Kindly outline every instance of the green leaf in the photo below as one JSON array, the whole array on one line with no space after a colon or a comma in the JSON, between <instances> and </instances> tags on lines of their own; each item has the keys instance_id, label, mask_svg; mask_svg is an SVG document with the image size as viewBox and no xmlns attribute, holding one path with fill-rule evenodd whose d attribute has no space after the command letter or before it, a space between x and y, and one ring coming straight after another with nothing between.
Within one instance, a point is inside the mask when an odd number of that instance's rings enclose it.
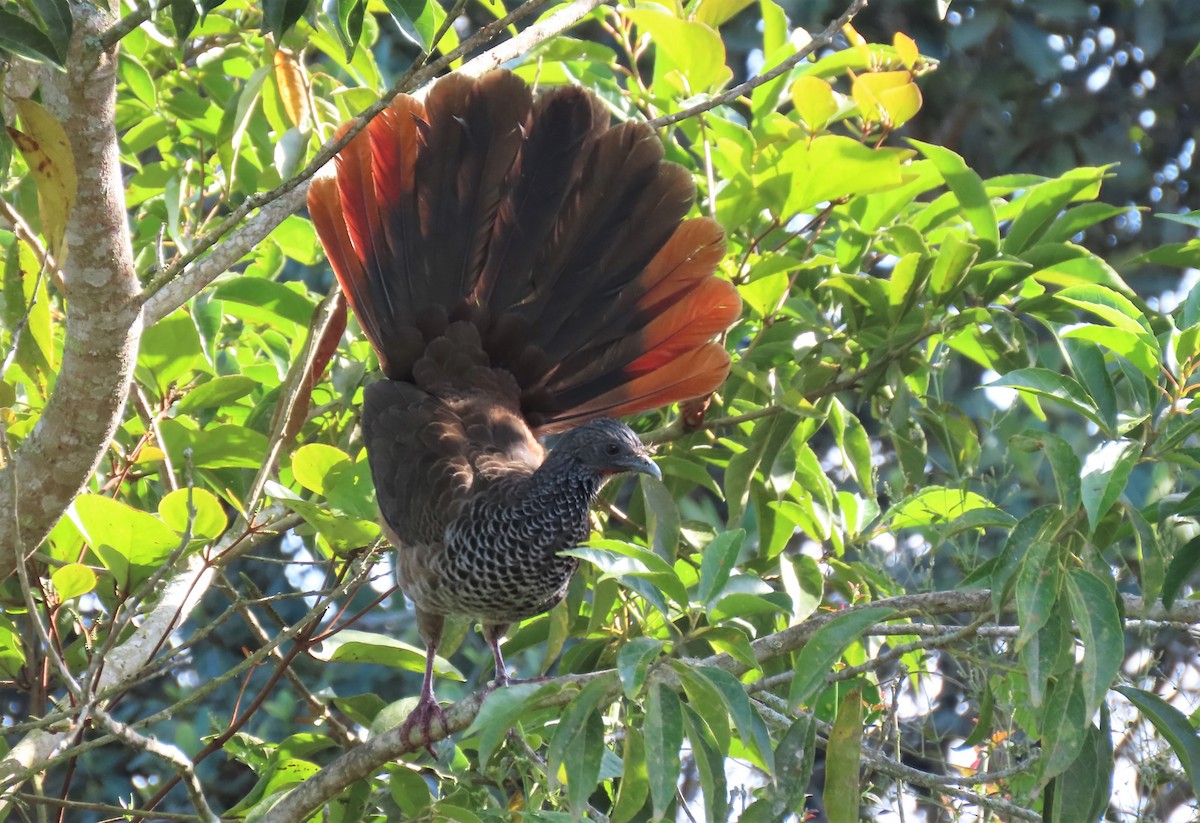
<instances>
[{"instance_id":1,"label":"green leaf","mask_svg":"<svg viewBox=\"0 0 1200 823\"><path fill-rule=\"evenodd\" d=\"M1107 693L1117 676L1125 657L1123 625L1115 601L1115 592L1098 577L1082 569L1074 568L1066 575L1066 591L1070 599L1071 609L1084 646L1081 683L1087 717L1092 716L1104 702Z\"/></svg>"},{"instance_id":2,"label":"green leaf","mask_svg":"<svg viewBox=\"0 0 1200 823\"><path fill-rule=\"evenodd\" d=\"M4 319L6 327L11 330L23 327L23 331L16 343L15 363L38 383L38 393L43 395L46 374L55 370L57 361L53 339L53 322L45 276L33 250L26 242L16 239L6 248L4 273Z\"/></svg>"},{"instance_id":3,"label":"green leaf","mask_svg":"<svg viewBox=\"0 0 1200 823\"><path fill-rule=\"evenodd\" d=\"M728 818L728 791L724 753L710 731L709 727L690 704L684 707L683 718L697 773L700 780L704 803L705 820L709 823L724 823Z\"/></svg>"},{"instance_id":4,"label":"green leaf","mask_svg":"<svg viewBox=\"0 0 1200 823\"><path fill-rule=\"evenodd\" d=\"M1187 716L1153 693L1127 686L1118 686L1114 688L1138 708L1168 742L1186 772L1194 795L1200 796L1200 739Z\"/></svg>"},{"instance_id":5,"label":"green leaf","mask_svg":"<svg viewBox=\"0 0 1200 823\"><path fill-rule=\"evenodd\" d=\"M189 518L189 499L196 512L192 525L192 538L210 540L218 538L223 534L229 522L221 501L213 494L205 489L195 488L189 489L185 488L170 492L159 501L158 512L164 523L180 535L185 532Z\"/></svg>"},{"instance_id":6,"label":"green leaf","mask_svg":"<svg viewBox=\"0 0 1200 823\"><path fill-rule=\"evenodd\" d=\"M199 19L199 12L195 0L171 0L170 4L172 21L175 29L177 43L182 46L193 30Z\"/></svg>"},{"instance_id":7,"label":"green leaf","mask_svg":"<svg viewBox=\"0 0 1200 823\"><path fill-rule=\"evenodd\" d=\"M1021 564L1016 585L1016 600L1020 631L1014 647L1018 651L1048 623L1056 605L1063 576L1063 569L1059 562L1056 547L1048 542L1035 542L1027 551Z\"/></svg>"},{"instance_id":8,"label":"green leaf","mask_svg":"<svg viewBox=\"0 0 1200 823\"><path fill-rule=\"evenodd\" d=\"M649 794L649 781L645 753L644 740L640 728L635 728L627 721L624 730L624 748L622 762L622 775L611 817L612 823L629 823L642 809Z\"/></svg>"},{"instance_id":9,"label":"green leaf","mask_svg":"<svg viewBox=\"0 0 1200 823\"><path fill-rule=\"evenodd\" d=\"M432 46L433 38L445 15L439 4L433 0L384 0L384 4L403 34L422 49L428 51Z\"/></svg>"},{"instance_id":10,"label":"green leaf","mask_svg":"<svg viewBox=\"0 0 1200 823\"><path fill-rule=\"evenodd\" d=\"M881 607L869 607L849 610L837 616L816 631L795 657L795 671L790 688L788 702L792 712L811 702L824 686L826 678L837 661L851 644L855 642L870 628L888 619L895 613L893 609Z\"/></svg>"},{"instance_id":11,"label":"green leaf","mask_svg":"<svg viewBox=\"0 0 1200 823\"><path fill-rule=\"evenodd\" d=\"M537 683L514 683L507 687L493 690L487 694L478 714L464 733L464 737L479 736L479 763L487 764L509 729L514 727L532 703L544 695L550 687Z\"/></svg>"},{"instance_id":12,"label":"green leaf","mask_svg":"<svg viewBox=\"0 0 1200 823\"><path fill-rule=\"evenodd\" d=\"M1089 729L1083 696L1079 684L1079 679L1069 670L1055 684L1046 701L1041 720L1042 728L1040 768L1040 781L1043 785L1056 776L1066 771L1079 755L1087 738Z\"/></svg>"},{"instance_id":13,"label":"green leaf","mask_svg":"<svg viewBox=\"0 0 1200 823\"><path fill-rule=\"evenodd\" d=\"M383 699L374 693L365 693L358 695L332 698L332 703L340 710L344 712L355 722L368 727L381 710L387 705Z\"/></svg>"},{"instance_id":14,"label":"green leaf","mask_svg":"<svg viewBox=\"0 0 1200 823\"><path fill-rule=\"evenodd\" d=\"M1009 441L1011 446L1030 452L1040 452L1044 454L1051 468L1064 516L1070 516L1081 506L1081 480L1082 464L1071 445L1064 439L1053 433L1033 430L1027 430L1020 435L1015 436Z\"/></svg>"},{"instance_id":15,"label":"green leaf","mask_svg":"<svg viewBox=\"0 0 1200 823\"><path fill-rule=\"evenodd\" d=\"M695 8L695 18L715 29L731 19L755 1L753 0L702 0Z\"/></svg>"},{"instance_id":16,"label":"green leaf","mask_svg":"<svg viewBox=\"0 0 1200 823\"><path fill-rule=\"evenodd\" d=\"M681 772L680 753L683 737L682 710L678 695L668 687L658 681L649 686L645 702L645 714L643 727L650 792L655 816L661 818L675 799L676 788Z\"/></svg>"},{"instance_id":17,"label":"green leaf","mask_svg":"<svg viewBox=\"0 0 1200 823\"><path fill-rule=\"evenodd\" d=\"M157 93L152 76L142 63L129 54L122 51L119 55L119 71L121 78L135 98L145 105L148 110L154 111L158 104Z\"/></svg>"},{"instance_id":18,"label":"green leaf","mask_svg":"<svg viewBox=\"0 0 1200 823\"><path fill-rule=\"evenodd\" d=\"M823 797L829 823L857 823L862 792L860 772L860 760L863 730L862 711L862 694L860 688L851 688L839 704L838 712L832 727L826 752L826 771Z\"/></svg>"},{"instance_id":19,"label":"green leaf","mask_svg":"<svg viewBox=\"0 0 1200 823\"><path fill-rule=\"evenodd\" d=\"M788 559L781 559L779 567L781 581L792 603L792 612L790 625L798 625L814 613L822 601L824 590L824 577L816 560L809 555L797 554Z\"/></svg>"},{"instance_id":20,"label":"green leaf","mask_svg":"<svg viewBox=\"0 0 1200 823\"><path fill-rule=\"evenodd\" d=\"M1075 199L1093 199L1096 186L1103 174L1104 169L1086 168L1076 168L1059 179L1051 180L1033 187L1015 203L1022 210L1011 224L1002 246L1003 252L1011 254L1019 254L1039 240L1066 205Z\"/></svg>"},{"instance_id":21,"label":"green leaf","mask_svg":"<svg viewBox=\"0 0 1200 823\"><path fill-rule=\"evenodd\" d=\"M159 397L165 397L170 386L178 382L187 382L183 379L191 374L194 366L203 358L203 352L199 334L191 316L181 308L144 330L140 343L137 368L141 382L156 387Z\"/></svg>"},{"instance_id":22,"label":"green leaf","mask_svg":"<svg viewBox=\"0 0 1200 823\"><path fill-rule=\"evenodd\" d=\"M1029 704L1034 707L1042 707L1045 703L1048 686L1057 678L1075 670L1075 641L1070 629L1070 615L1064 598L1059 598L1049 620L1019 652L1019 660L1026 674Z\"/></svg>"},{"instance_id":23,"label":"green leaf","mask_svg":"<svg viewBox=\"0 0 1200 823\"><path fill-rule=\"evenodd\" d=\"M320 769L317 765L306 760L290 758L286 759L273 758L267 770L262 774L254 787L242 800L226 812L229 816L240 817L257 806L265 799L269 800L271 796L306 780Z\"/></svg>"},{"instance_id":24,"label":"green leaf","mask_svg":"<svg viewBox=\"0 0 1200 823\"><path fill-rule=\"evenodd\" d=\"M10 618L4 614L0 614L0 674L9 679L15 679L20 676L26 660L22 636Z\"/></svg>"},{"instance_id":25,"label":"green leaf","mask_svg":"<svg viewBox=\"0 0 1200 823\"><path fill-rule=\"evenodd\" d=\"M743 685L736 677L723 669L707 666L697 666L695 673L709 680L721 695L742 741L747 748L754 747L763 759L763 765L768 773L773 770L773 752L765 725L753 707Z\"/></svg>"},{"instance_id":26,"label":"green leaf","mask_svg":"<svg viewBox=\"0 0 1200 823\"><path fill-rule=\"evenodd\" d=\"M736 529L718 534L704 549L697 595L698 602L706 604L721 593L729 579L730 573L736 566L742 544L746 534L744 529Z\"/></svg>"},{"instance_id":27,"label":"green leaf","mask_svg":"<svg viewBox=\"0 0 1200 823\"><path fill-rule=\"evenodd\" d=\"M53 45L60 62L65 64L73 30L73 20L71 8L68 0L33 0L33 4L42 23L47 36Z\"/></svg>"},{"instance_id":28,"label":"green leaf","mask_svg":"<svg viewBox=\"0 0 1200 823\"><path fill-rule=\"evenodd\" d=\"M607 577L612 577L646 597L646 587L636 585L639 578L650 582L661 591L647 597L666 615L667 607L661 596L663 592L682 607L688 604L687 592L673 567L655 553L638 546L614 540L592 540L592 546L562 551L562 555L575 557L585 560L598 568Z\"/></svg>"},{"instance_id":29,"label":"green leaf","mask_svg":"<svg viewBox=\"0 0 1200 823\"><path fill-rule=\"evenodd\" d=\"M243 276L219 284L213 291L213 297L227 302L226 311L238 317L254 322L270 325L288 323L306 327L311 321L315 305L310 299L299 291L282 283L257 277Z\"/></svg>"},{"instance_id":30,"label":"green leaf","mask_svg":"<svg viewBox=\"0 0 1200 823\"><path fill-rule=\"evenodd\" d=\"M415 768L402 763L391 763L384 766L389 775L388 788L392 799L408 819L421 818L433 800L429 786L424 777Z\"/></svg>"},{"instance_id":31,"label":"green leaf","mask_svg":"<svg viewBox=\"0 0 1200 823\"><path fill-rule=\"evenodd\" d=\"M59 53L59 49L49 36L24 18L10 11L0 10L0 50L6 50L21 57L38 62L49 62L61 67L65 64L65 60Z\"/></svg>"},{"instance_id":32,"label":"green leaf","mask_svg":"<svg viewBox=\"0 0 1200 823\"><path fill-rule=\"evenodd\" d=\"M650 7L622 8L621 12L635 23L643 34L648 34L655 48L654 73L654 84L659 94L669 91L659 85L664 83L682 96L689 96L712 90L723 84L731 74L725 63L725 49L723 41L714 29L702 22L685 20Z\"/></svg>"},{"instance_id":33,"label":"green leaf","mask_svg":"<svg viewBox=\"0 0 1200 823\"><path fill-rule=\"evenodd\" d=\"M674 659L671 666L677 674L682 685L690 708L702 722L705 727L706 736L717 750L724 754L728 753L731 741L731 717L721 694L710 680L697 674L690 663Z\"/></svg>"},{"instance_id":34,"label":"green leaf","mask_svg":"<svg viewBox=\"0 0 1200 823\"><path fill-rule=\"evenodd\" d=\"M337 33L345 49L346 58L348 62L352 59L362 33L365 13L365 0L337 0Z\"/></svg>"},{"instance_id":35,"label":"green leaf","mask_svg":"<svg viewBox=\"0 0 1200 823\"><path fill-rule=\"evenodd\" d=\"M989 257L999 245L999 230L995 209L980 177L968 167L961 156L944 147L910 139L909 143L914 146L933 163L960 204L976 235L990 244Z\"/></svg>"},{"instance_id":36,"label":"green leaf","mask_svg":"<svg viewBox=\"0 0 1200 823\"><path fill-rule=\"evenodd\" d=\"M809 141L797 141L785 148L771 164L768 173L757 185L781 187L786 193L783 214L790 215L805 212L822 202L898 187L903 181L903 165L913 152L901 149L873 149L848 137L826 134Z\"/></svg>"},{"instance_id":37,"label":"green leaf","mask_svg":"<svg viewBox=\"0 0 1200 823\"><path fill-rule=\"evenodd\" d=\"M1080 384L1074 379L1040 367L1030 367L1011 371L992 383L988 387L1008 387L1057 401L1070 408L1100 426L1102 430L1109 432L1110 428L1102 417L1094 402Z\"/></svg>"},{"instance_id":38,"label":"green leaf","mask_svg":"<svg viewBox=\"0 0 1200 823\"><path fill-rule=\"evenodd\" d=\"M226 375L216 377L201 384L187 393L179 402L176 408L180 414L193 415L202 410L230 405L254 391L260 385L257 381L242 375Z\"/></svg>"},{"instance_id":39,"label":"green leaf","mask_svg":"<svg viewBox=\"0 0 1200 823\"><path fill-rule=\"evenodd\" d=\"M1124 490L1130 473L1140 458L1141 450L1140 444L1125 440L1110 440L1101 444L1084 459L1081 480L1081 495L1091 528L1093 532Z\"/></svg>"},{"instance_id":40,"label":"green leaf","mask_svg":"<svg viewBox=\"0 0 1200 823\"><path fill-rule=\"evenodd\" d=\"M1076 337L1064 335L1061 339L1062 348L1067 356L1071 370L1092 399L1107 425L1107 431L1116 431L1118 426L1118 403L1115 388L1105 357L1098 346Z\"/></svg>"},{"instance_id":41,"label":"green leaf","mask_svg":"<svg viewBox=\"0 0 1200 823\"><path fill-rule=\"evenodd\" d=\"M1045 794L1043 818L1047 823L1094 823L1103 818L1111 800L1114 765L1112 738L1107 707L1102 707L1102 727L1090 725L1081 752L1068 769L1052 781Z\"/></svg>"},{"instance_id":42,"label":"green leaf","mask_svg":"<svg viewBox=\"0 0 1200 823\"><path fill-rule=\"evenodd\" d=\"M113 575L122 591L127 591L153 573L180 543L178 535L162 521L150 514L103 495L85 494L76 498L69 512L87 543Z\"/></svg>"},{"instance_id":43,"label":"green leaf","mask_svg":"<svg viewBox=\"0 0 1200 823\"><path fill-rule=\"evenodd\" d=\"M1156 217L1185 225L1194 228L1200 228L1200 210L1193 210L1186 214L1164 213L1155 213Z\"/></svg>"},{"instance_id":44,"label":"green leaf","mask_svg":"<svg viewBox=\"0 0 1200 823\"><path fill-rule=\"evenodd\" d=\"M897 503L887 514L884 519L895 529L916 527L926 525L948 523L969 512L981 509L996 509L997 507L979 494L965 490L936 486L931 486Z\"/></svg>"},{"instance_id":45,"label":"green leaf","mask_svg":"<svg viewBox=\"0 0 1200 823\"><path fill-rule=\"evenodd\" d=\"M1179 593L1195 571L1200 565L1200 534L1187 542L1176 550L1167 568L1162 587L1162 601L1165 609L1171 609Z\"/></svg>"},{"instance_id":46,"label":"green leaf","mask_svg":"<svg viewBox=\"0 0 1200 823\"><path fill-rule=\"evenodd\" d=\"M351 629L344 629L321 642L311 653L314 658L329 662L378 664L409 671L424 672L426 657L425 651L386 635ZM463 675L447 661L435 655L434 672L437 677L464 681Z\"/></svg>"},{"instance_id":47,"label":"green leaf","mask_svg":"<svg viewBox=\"0 0 1200 823\"><path fill-rule=\"evenodd\" d=\"M783 413L759 422L754 428L748 448L732 457L725 472L724 480L729 511L726 524L732 529L741 523L750 494L751 485L755 474L766 455L777 455L790 438L799 421L799 415Z\"/></svg>"},{"instance_id":48,"label":"green leaf","mask_svg":"<svg viewBox=\"0 0 1200 823\"><path fill-rule=\"evenodd\" d=\"M61 603L75 598L94 590L97 584L96 574L88 566L77 563L71 563L55 569L51 574L51 581Z\"/></svg>"},{"instance_id":49,"label":"green leaf","mask_svg":"<svg viewBox=\"0 0 1200 823\"><path fill-rule=\"evenodd\" d=\"M160 427L165 447L176 467L181 467L186 464L185 449L191 449L191 465L196 468L235 468L260 469L267 449L267 438L259 432L233 424L213 426L200 431L189 429L174 418L161 421Z\"/></svg>"},{"instance_id":50,"label":"green leaf","mask_svg":"<svg viewBox=\"0 0 1200 823\"><path fill-rule=\"evenodd\" d=\"M304 15L308 8L309 0L263 0L263 32L271 34L277 45L281 43L283 35L293 27Z\"/></svg>"},{"instance_id":51,"label":"green leaf","mask_svg":"<svg viewBox=\"0 0 1200 823\"><path fill-rule=\"evenodd\" d=\"M930 275L929 285L931 293L937 297L948 299L956 294L965 280L968 272L980 253L980 247L963 239L957 232L951 231L946 236L940 248Z\"/></svg>"},{"instance_id":52,"label":"green leaf","mask_svg":"<svg viewBox=\"0 0 1200 823\"><path fill-rule=\"evenodd\" d=\"M985 680L983 684L983 692L979 700L979 709L976 724L968 736L958 748L962 750L981 745L990 739L994 731L992 722L995 702L995 697L990 680Z\"/></svg>"},{"instance_id":53,"label":"green leaf","mask_svg":"<svg viewBox=\"0 0 1200 823\"><path fill-rule=\"evenodd\" d=\"M834 396L831 403L829 422L839 449L843 456L843 462L867 497L875 500L875 473L873 465L870 440L860 420Z\"/></svg>"},{"instance_id":54,"label":"green leaf","mask_svg":"<svg viewBox=\"0 0 1200 823\"><path fill-rule=\"evenodd\" d=\"M548 750L547 759L551 774L557 774L561 766L566 775L568 800L576 818L582 817L587 799L594 789L599 778L602 755L605 750L604 727L599 711L602 704L609 699L610 682L598 679L588 684L571 702L561 716Z\"/></svg>"},{"instance_id":55,"label":"green leaf","mask_svg":"<svg viewBox=\"0 0 1200 823\"><path fill-rule=\"evenodd\" d=\"M650 536L650 543L655 554L669 561L677 556L681 524L678 507L673 496L662 482L652 477L640 476L639 485L646 504L647 529Z\"/></svg>"},{"instance_id":56,"label":"green leaf","mask_svg":"<svg viewBox=\"0 0 1200 823\"><path fill-rule=\"evenodd\" d=\"M650 665L662 653L663 645L661 641L646 637L636 637L623 644L617 656L617 669L624 692L631 699L636 698L641 691Z\"/></svg>"},{"instance_id":57,"label":"green leaf","mask_svg":"<svg viewBox=\"0 0 1200 823\"><path fill-rule=\"evenodd\" d=\"M1137 552L1138 570L1141 584L1143 601L1147 604L1152 604L1161 594L1164 598L1164 606L1167 610L1171 608L1165 597L1165 582L1166 574L1161 543L1148 522L1136 508L1128 505L1127 512L1134 528L1135 543Z\"/></svg>"},{"instance_id":58,"label":"green leaf","mask_svg":"<svg viewBox=\"0 0 1200 823\"><path fill-rule=\"evenodd\" d=\"M1068 209L1057 218L1043 237L1043 242L1067 242L1073 240L1076 236L1091 227L1106 220L1129 213L1132 209L1128 206L1116 206L1105 203L1085 203Z\"/></svg>"},{"instance_id":59,"label":"green leaf","mask_svg":"<svg viewBox=\"0 0 1200 823\"><path fill-rule=\"evenodd\" d=\"M333 469L351 462L349 456L338 448L323 444L313 443L301 446L292 455L292 472L297 482L306 489L321 495L327 495L327 479Z\"/></svg>"},{"instance_id":60,"label":"green leaf","mask_svg":"<svg viewBox=\"0 0 1200 823\"><path fill-rule=\"evenodd\" d=\"M778 744L775 756L777 767L772 777L774 793L783 807L782 811L790 811L801 815L814 769L816 749L816 724L812 716L807 714L799 717L794 721Z\"/></svg>"}]
</instances>

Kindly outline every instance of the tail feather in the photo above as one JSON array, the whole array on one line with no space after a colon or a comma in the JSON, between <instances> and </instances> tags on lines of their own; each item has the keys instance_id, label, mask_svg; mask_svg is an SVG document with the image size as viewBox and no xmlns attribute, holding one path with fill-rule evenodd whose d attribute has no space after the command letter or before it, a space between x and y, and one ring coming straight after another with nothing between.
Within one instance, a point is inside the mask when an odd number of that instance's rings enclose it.
<instances>
[{"instance_id":1,"label":"tail feather","mask_svg":"<svg viewBox=\"0 0 1200 823\"><path fill-rule=\"evenodd\" d=\"M552 395L560 399L577 390L597 395L605 393L636 377L658 369L670 369L672 362L697 349L729 327L740 316L741 302L735 288L730 283L712 277L697 281L697 286L685 297L650 319L643 328L602 346L593 346L572 355L549 374L545 384Z\"/></svg>"},{"instance_id":2,"label":"tail feather","mask_svg":"<svg viewBox=\"0 0 1200 823\"><path fill-rule=\"evenodd\" d=\"M415 164L420 144L419 122L424 122L426 115L423 103L407 96L400 96L369 124L369 132L377 202L381 210L387 247L393 267L385 276L393 291L393 300L404 306L403 324L413 325L416 293L412 284L424 276L421 258L423 244L414 188Z\"/></svg>"},{"instance_id":3,"label":"tail feather","mask_svg":"<svg viewBox=\"0 0 1200 823\"><path fill-rule=\"evenodd\" d=\"M540 96L535 104L526 141L508 182L511 192L499 207L486 263L475 297L501 311L509 309L528 297L533 289L535 262L547 244L569 194L579 175L582 162L599 136L608 128L609 116L598 99L574 86L555 89Z\"/></svg>"},{"instance_id":4,"label":"tail feather","mask_svg":"<svg viewBox=\"0 0 1200 823\"><path fill-rule=\"evenodd\" d=\"M531 417L536 433L541 435L564 431L596 417L620 417L662 407L678 401L710 394L721 385L729 371L730 356L718 343L708 343L675 360L670 366L632 379L620 386L599 395L586 397L586 389L565 393L561 398L567 409L550 415Z\"/></svg>"},{"instance_id":5,"label":"tail feather","mask_svg":"<svg viewBox=\"0 0 1200 823\"><path fill-rule=\"evenodd\" d=\"M430 386L445 382L469 385L488 367L512 376L528 421L545 432L565 429L596 416L630 414L713 392L728 372L729 358L720 345L706 342L736 320L740 307L735 288L713 275L723 253L721 226L706 218L684 221L696 195L690 173L664 160L662 144L646 124L626 123L610 128L608 109L595 95L571 86L533 97L523 82L508 72L494 72L477 79L453 75L437 83L423 103L402 95L338 156L337 181L315 180L309 194L310 212L343 290L390 378Z\"/></svg>"}]
</instances>

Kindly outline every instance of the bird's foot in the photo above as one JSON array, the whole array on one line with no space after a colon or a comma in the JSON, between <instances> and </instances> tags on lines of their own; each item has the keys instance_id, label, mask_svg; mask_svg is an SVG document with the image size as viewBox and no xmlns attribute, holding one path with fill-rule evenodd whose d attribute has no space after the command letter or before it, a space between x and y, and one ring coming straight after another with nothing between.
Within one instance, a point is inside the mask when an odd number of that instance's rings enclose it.
<instances>
[{"instance_id":1,"label":"bird's foot","mask_svg":"<svg viewBox=\"0 0 1200 823\"><path fill-rule=\"evenodd\" d=\"M422 745L436 761L437 755L432 745L434 734L433 725L436 720L444 732L447 728L446 720L443 710L436 700L431 697L427 699L422 698L405 720L400 729L401 740L412 743L414 730L420 730L419 739Z\"/></svg>"}]
</instances>

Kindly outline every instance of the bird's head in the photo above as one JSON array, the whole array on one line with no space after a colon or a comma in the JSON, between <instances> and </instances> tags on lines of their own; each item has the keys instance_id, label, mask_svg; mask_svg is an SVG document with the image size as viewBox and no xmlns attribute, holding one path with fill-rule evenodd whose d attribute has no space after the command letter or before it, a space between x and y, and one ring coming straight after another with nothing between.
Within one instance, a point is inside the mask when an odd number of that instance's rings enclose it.
<instances>
[{"instance_id":1,"label":"bird's head","mask_svg":"<svg viewBox=\"0 0 1200 823\"><path fill-rule=\"evenodd\" d=\"M609 419L596 419L567 432L561 436L551 453L575 460L584 468L604 477L627 472L638 472L662 479L661 469L650 459L649 451L633 431L623 423Z\"/></svg>"}]
</instances>

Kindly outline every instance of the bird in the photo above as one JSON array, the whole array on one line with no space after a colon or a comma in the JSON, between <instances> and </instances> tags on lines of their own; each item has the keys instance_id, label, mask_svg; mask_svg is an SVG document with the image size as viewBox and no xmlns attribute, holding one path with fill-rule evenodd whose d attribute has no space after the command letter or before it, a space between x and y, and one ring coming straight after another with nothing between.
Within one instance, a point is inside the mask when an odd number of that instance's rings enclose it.
<instances>
[{"instance_id":1,"label":"bird","mask_svg":"<svg viewBox=\"0 0 1200 823\"><path fill-rule=\"evenodd\" d=\"M494 688L511 682L499 644L510 625L549 610L562 600L579 560L560 554L589 538L591 507L610 478L632 472L661 479L661 471L633 430L618 418L713 394L728 375L731 357L717 339L741 316L737 288L715 273L724 254L723 228L711 217L686 218L695 200L695 182L683 166L664 160L664 146L650 125L632 120L616 124L608 106L592 92L570 84L535 92L513 72L497 70L475 77L452 73L432 84L424 98L400 94L337 154L333 171L313 178L307 197L310 216L349 305L378 357L382 377L364 388L361 428L385 535L395 549L399 585L412 604L427 656L420 698L401 728L402 740L420 740L429 751L435 725L446 721L434 692L434 661L446 617L459 614L478 621L495 660ZM541 438L558 435L548 452Z\"/></svg>"}]
</instances>

